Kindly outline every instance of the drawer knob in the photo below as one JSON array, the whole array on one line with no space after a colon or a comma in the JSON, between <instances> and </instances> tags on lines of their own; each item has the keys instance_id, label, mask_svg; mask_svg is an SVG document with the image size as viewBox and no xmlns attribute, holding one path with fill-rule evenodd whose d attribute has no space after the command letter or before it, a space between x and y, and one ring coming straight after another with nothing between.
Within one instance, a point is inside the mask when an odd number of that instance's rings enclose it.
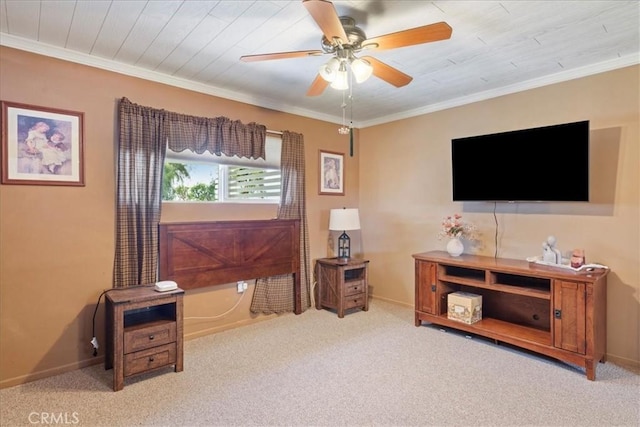
<instances>
[{"instance_id":1,"label":"drawer knob","mask_svg":"<svg viewBox=\"0 0 640 427\"><path fill-rule=\"evenodd\" d=\"M149 340L154 340L155 336L154 338L154 335L149 335Z\"/></svg>"},{"instance_id":2,"label":"drawer knob","mask_svg":"<svg viewBox=\"0 0 640 427\"><path fill-rule=\"evenodd\" d=\"M152 355L150 358L149 356L149 360L150 364L152 362L154 362L154 358Z\"/></svg>"}]
</instances>

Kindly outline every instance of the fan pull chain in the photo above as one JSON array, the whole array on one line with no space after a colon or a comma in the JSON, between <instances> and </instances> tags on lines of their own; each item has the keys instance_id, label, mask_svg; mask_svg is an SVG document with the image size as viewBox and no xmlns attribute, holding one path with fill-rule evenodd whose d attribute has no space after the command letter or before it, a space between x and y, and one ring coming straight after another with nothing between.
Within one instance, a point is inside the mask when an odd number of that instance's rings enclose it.
<instances>
[{"instance_id":1,"label":"fan pull chain","mask_svg":"<svg viewBox=\"0 0 640 427\"><path fill-rule=\"evenodd\" d=\"M352 94L353 86L353 74L351 71L350 76L350 84L349 88L350 114L350 124L349 128L350 146L350 157L353 157L353 132L354 134L353 127L353 92Z\"/></svg>"},{"instance_id":2,"label":"fan pull chain","mask_svg":"<svg viewBox=\"0 0 640 427\"><path fill-rule=\"evenodd\" d=\"M350 79L348 87L349 93L348 97L350 104L350 124L348 128L346 125L346 109L347 105L346 100L346 89L342 91L342 95L343 99L341 106L342 110L342 126L338 130L339 134L344 135L349 135L350 152L350 156L353 157L353 102L353 73L349 71L349 79Z\"/></svg>"},{"instance_id":3,"label":"fan pull chain","mask_svg":"<svg viewBox=\"0 0 640 427\"><path fill-rule=\"evenodd\" d=\"M346 105L347 107L345 96L345 92L347 92L343 90L342 97L343 95L343 101L341 105L343 118L342 122L342 126L338 130L339 134L344 135L348 134L350 129L346 127Z\"/></svg>"}]
</instances>

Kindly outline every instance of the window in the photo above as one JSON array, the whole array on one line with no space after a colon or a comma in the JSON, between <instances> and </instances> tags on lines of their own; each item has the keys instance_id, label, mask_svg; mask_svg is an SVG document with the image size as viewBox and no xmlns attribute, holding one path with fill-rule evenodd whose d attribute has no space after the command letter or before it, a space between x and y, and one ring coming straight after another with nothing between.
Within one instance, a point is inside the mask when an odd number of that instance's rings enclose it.
<instances>
[{"instance_id":1,"label":"window","mask_svg":"<svg viewBox=\"0 0 640 427\"><path fill-rule=\"evenodd\" d=\"M242 159L237 157L217 156L207 152L200 154L187 150L179 153L167 149L163 174L162 201L182 202L205 201L228 202L240 201L245 202L261 202L278 203L280 199L280 185L281 181L280 164L281 138L268 135L266 139L266 159Z\"/></svg>"}]
</instances>

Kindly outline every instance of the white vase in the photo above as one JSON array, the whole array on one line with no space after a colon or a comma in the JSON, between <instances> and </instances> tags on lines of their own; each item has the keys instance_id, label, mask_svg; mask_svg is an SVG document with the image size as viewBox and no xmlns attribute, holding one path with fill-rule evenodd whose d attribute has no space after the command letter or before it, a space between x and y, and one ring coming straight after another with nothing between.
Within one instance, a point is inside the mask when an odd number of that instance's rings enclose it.
<instances>
[{"instance_id":1,"label":"white vase","mask_svg":"<svg viewBox=\"0 0 640 427\"><path fill-rule=\"evenodd\" d=\"M464 247L462 242L459 238L455 237L450 239L446 246L446 250L450 255L455 257L459 256L463 253Z\"/></svg>"}]
</instances>

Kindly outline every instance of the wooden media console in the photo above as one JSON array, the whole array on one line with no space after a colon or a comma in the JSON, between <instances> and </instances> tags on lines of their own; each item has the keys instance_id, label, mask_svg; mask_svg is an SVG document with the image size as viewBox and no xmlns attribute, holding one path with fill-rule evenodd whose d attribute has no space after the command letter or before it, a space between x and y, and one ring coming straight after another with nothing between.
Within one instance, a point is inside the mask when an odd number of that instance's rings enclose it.
<instances>
[{"instance_id":1,"label":"wooden media console","mask_svg":"<svg viewBox=\"0 0 640 427\"><path fill-rule=\"evenodd\" d=\"M584 368L588 379L595 380L597 362L605 362L606 352L606 281L607 269L577 272L573 270L530 263L524 260L504 259L464 254L459 257L452 257L447 252L435 251L412 255L415 260L415 325L419 326L426 322L457 329L536 352ZM448 318L447 294L459 291L482 295L482 320L468 325Z\"/></svg>"}]
</instances>

